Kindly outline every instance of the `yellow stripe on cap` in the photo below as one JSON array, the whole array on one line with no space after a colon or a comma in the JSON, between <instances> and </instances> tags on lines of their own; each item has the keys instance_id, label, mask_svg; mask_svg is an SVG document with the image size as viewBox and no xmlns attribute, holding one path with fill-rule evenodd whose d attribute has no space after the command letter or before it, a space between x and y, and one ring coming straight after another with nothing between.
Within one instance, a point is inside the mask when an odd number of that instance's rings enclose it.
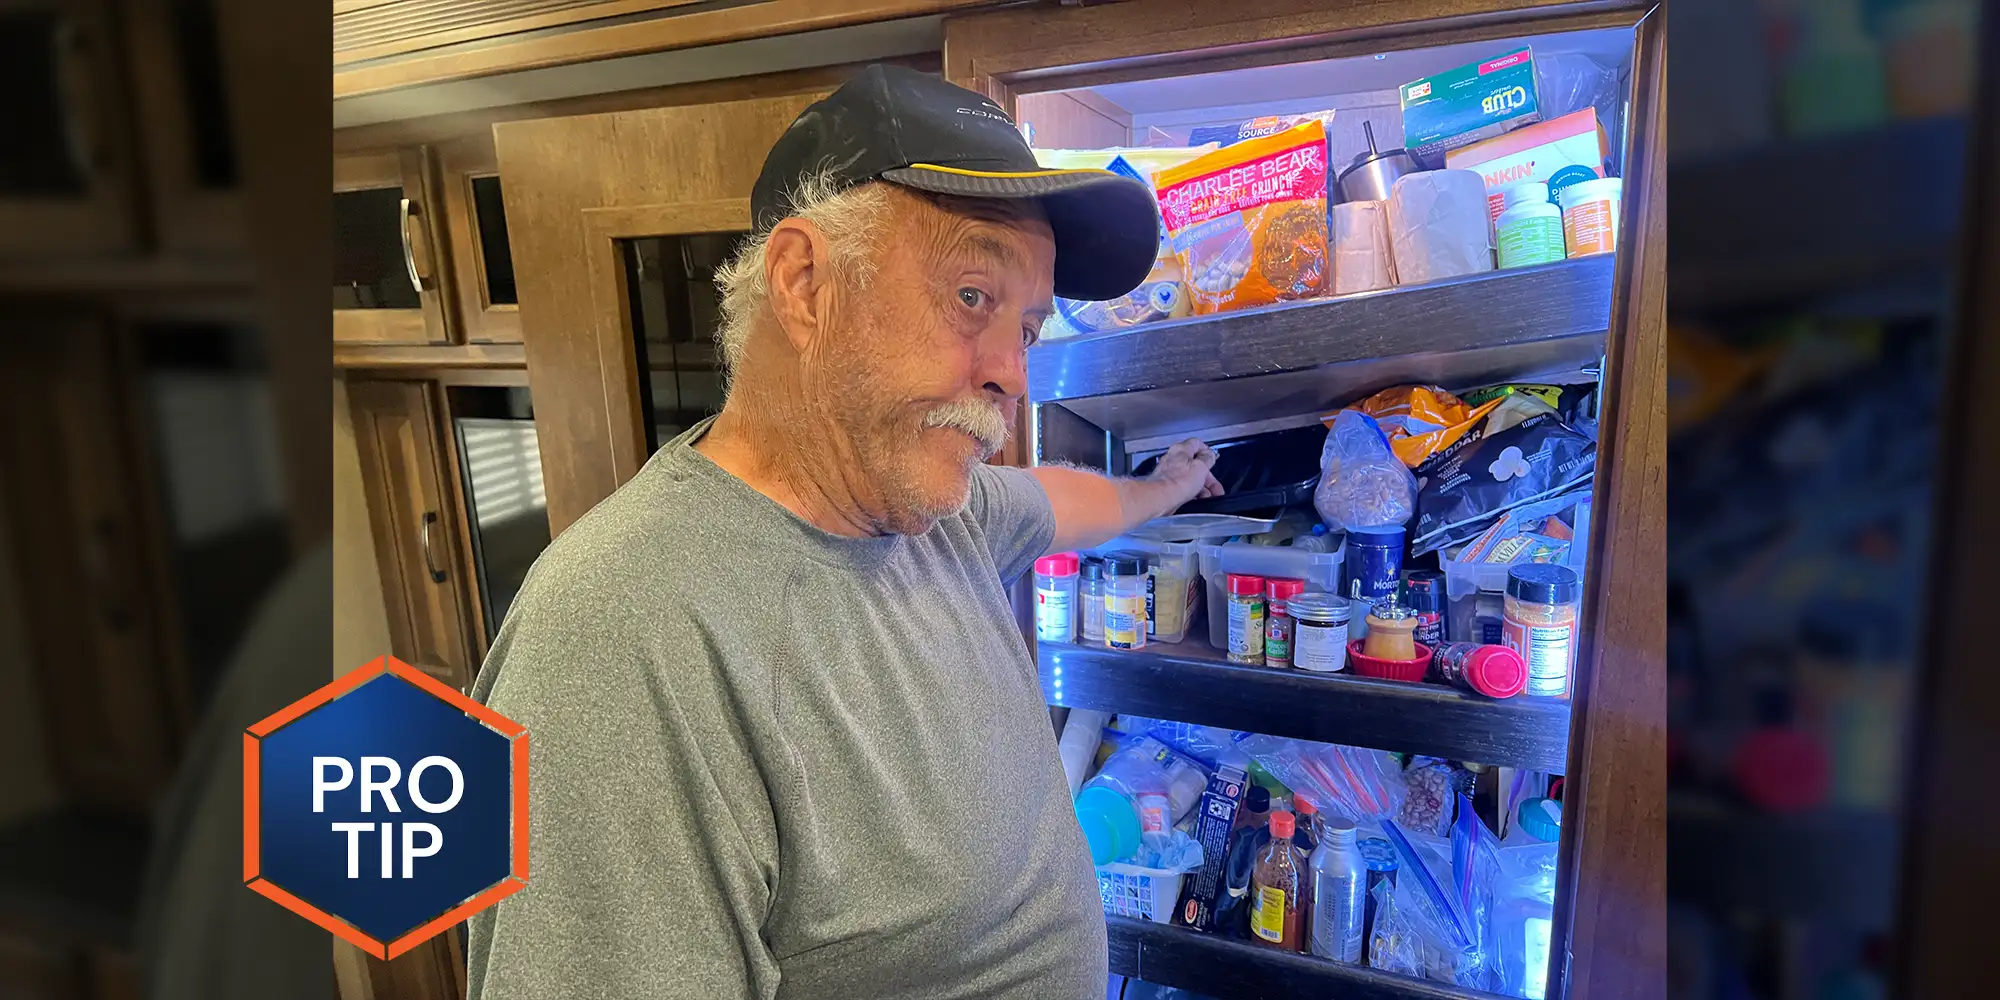
<instances>
[{"instance_id":1,"label":"yellow stripe on cap","mask_svg":"<svg viewBox=\"0 0 2000 1000\"><path fill-rule=\"evenodd\" d=\"M1008 178L1013 179L1076 175L1101 175L1117 177L1124 176L1105 169L1093 168L1058 169L1016 172L992 172L920 163L909 165L907 169L920 169L967 176L989 178Z\"/></svg>"}]
</instances>

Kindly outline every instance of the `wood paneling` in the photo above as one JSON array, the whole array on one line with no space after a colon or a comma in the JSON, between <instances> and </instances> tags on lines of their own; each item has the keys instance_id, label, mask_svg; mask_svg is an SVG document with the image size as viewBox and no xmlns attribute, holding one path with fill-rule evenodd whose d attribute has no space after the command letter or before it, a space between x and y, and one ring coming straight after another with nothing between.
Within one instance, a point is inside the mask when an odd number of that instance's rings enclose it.
<instances>
[{"instance_id":1,"label":"wood paneling","mask_svg":"<svg viewBox=\"0 0 2000 1000\"><path fill-rule=\"evenodd\" d=\"M1666 34L1663 13L1657 10L1640 26L1630 119L1635 148L1625 158L1624 245L1618 255L1612 328L1601 392L1601 438L1596 487L1597 541L1589 566L1582 613L1588 626L1579 650L1574 695L1576 705L1556 906L1570 918L1557 924L1550 963L1552 982L1561 984L1567 962L1568 1000L1665 997L1666 990L1666 521L1667 423L1665 302L1667 289Z\"/></svg>"},{"instance_id":2,"label":"wood paneling","mask_svg":"<svg viewBox=\"0 0 2000 1000\"><path fill-rule=\"evenodd\" d=\"M763 0L756 2L514 40L499 40L481 47L461 47L429 54L361 65L336 71L333 96L337 99L407 87L619 57L935 14L993 4L994 0Z\"/></svg>"},{"instance_id":3,"label":"wood paneling","mask_svg":"<svg viewBox=\"0 0 2000 1000\"><path fill-rule=\"evenodd\" d=\"M404 119L334 131L335 153L387 149L481 135L491 142L491 126L503 122L528 119L566 117L659 107L675 107L829 91L867 65L855 63L646 88ZM942 62L938 53L879 60L933 74L940 71Z\"/></svg>"},{"instance_id":4,"label":"wood paneling","mask_svg":"<svg viewBox=\"0 0 2000 1000\"><path fill-rule=\"evenodd\" d=\"M53 72L61 126L80 163L81 189L75 195L0 195L0 253L34 256L115 252L135 249L139 239L136 152L123 114L124 72L109 0L9 0L9 11L47 11L59 18ZM11 105L0 127L15 131L21 127ZM28 98L10 93L5 99L10 103Z\"/></svg>"},{"instance_id":5,"label":"wood paneling","mask_svg":"<svg viewBox=\"0 0 2000 1000\"><path fill-rule=\"evenodd\" d=\"M124 36L129 51L135 119L146 148L146 172L159 244L168 250L200 252L245 251L247 244L241 188L204 186L199 175L195 143L196 97L188 92L187 79L181 68L191 55L180 48L188 42L174 28L174 0L130 0L126 11L130 24Z\"/></svg>"},{"instance_id":6,"label":"wood paneling","mask_svg":"<svg viewBox=\"0 0 2000 1000\"><path fill-rule=\"evenodd\" d=\"M552 532L558 533L633 474L644 457L646 438L638 395L636 349L623 295L623 274L614 240L624 237L733 230L748 227L747 197L771 144L818 93L738 102L501 124L494 128L512 237Z\"/></svg>"},{"instance_id":7,"label":"wood paneling","mask_svg":"<svg viewBox=\"0 0 2000 1000\"><path fill-rule=\"evenodd\" d=\"M1051 93L1023 95L1016 100L1015 116L1018 121L1032 123L1035 146L1046 149L1087 149L1130 145L1131 115L1088 92L1068 93Z\"/></svg>"},{"instance_id":8,"label":"wood paneling","mask_svg":"<svg viewBox=\"0 0 2000 1000\"><path fill-rule=\"evenodd\" d=\"M333 348L333 362L336 368L399 368L424 369L474 367L519 367L526 364L524 348L518 344L416 345L336 344Z\"/></svg>"},{"instance_id":9,"label":"wood paneling","mask_svg":"<svg viewBox=\"0 0 2000 1000\"><path fill-rule=\"evenodd\" d=\"M543 29L595 19L624 16L686 5L701 0L498 0L472 5L454 0L387 0L343 11L336 7L333 23L334 66L338 66L425 49Z\"/></svg>"},{"instance_id":10,"label":"wood paneling","mask_svg":"<svg viewBox=\"0 0 2000 1000\"><path fill-rule=\"evenodd\" d=\"M469 584L459 569L462 543L449 507L457 499L441 449L451 447L444 437L434 388L421 382L354 382L348 385L355 436L395 655L458 688L468 685L473 668L463 592Z\"/></svg>"}]
</instances>

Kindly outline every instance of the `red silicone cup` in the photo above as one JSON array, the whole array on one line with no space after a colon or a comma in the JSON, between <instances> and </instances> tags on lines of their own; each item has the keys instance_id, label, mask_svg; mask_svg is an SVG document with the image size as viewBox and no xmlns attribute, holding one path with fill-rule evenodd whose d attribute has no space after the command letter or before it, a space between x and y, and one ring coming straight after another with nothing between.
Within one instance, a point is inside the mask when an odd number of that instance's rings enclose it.
<instances>
[{"instance_id":1,"label":"red silicone cup","mask_svg":"<svg viewBox=\"0 0 2000 1000\"><path fill-rule=\"evenodd\" d=\"M1391 660L1368 656L1363 651L1364 640L1357 639L1349 641L1348 656L1356 673L1362 676L1408 682L1420 682L1424 679L1433 656L1433 648L1421 643L1413 644L1419 655L1415 658L1407 660Z\"/></svg>"}]
</instances>

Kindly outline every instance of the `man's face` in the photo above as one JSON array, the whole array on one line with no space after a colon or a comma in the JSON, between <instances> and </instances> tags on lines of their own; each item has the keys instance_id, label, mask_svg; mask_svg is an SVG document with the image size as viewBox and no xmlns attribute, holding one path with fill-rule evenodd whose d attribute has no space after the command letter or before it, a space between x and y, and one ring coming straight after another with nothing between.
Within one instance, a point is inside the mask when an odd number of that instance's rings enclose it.
<instances>
[{"instance_id":1,"label":"man's face","mask_svg":"<svg viewBox=\"0 0 2000 1000\"><path fill-rule=\"evenodd\" d=\"M1055 246L1049 226L1033 202L932 199L897 189L869 290L852 297L830 345L823 386L834 394L823 401L846 436L860 474L886 529L919 534L966 502L971 468L997 451L1004 442L1025 389L1025 351L1051 311Z\"/></svg>"}]
</instances>

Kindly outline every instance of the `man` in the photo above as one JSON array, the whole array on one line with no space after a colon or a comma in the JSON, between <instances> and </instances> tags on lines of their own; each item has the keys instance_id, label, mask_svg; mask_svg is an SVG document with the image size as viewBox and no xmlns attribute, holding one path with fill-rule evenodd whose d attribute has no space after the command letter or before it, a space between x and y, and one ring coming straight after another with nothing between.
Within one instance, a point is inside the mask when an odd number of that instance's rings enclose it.
<instances>
[{"instance_id":1,"label":"man","mask_svg":"<svg viewBox=\"0 0 2000 1000\"><path fill-rule=\"evenodd\" d=\"M1142 184L1101 171L1043 172L1001 109L976 94L914 72L875 66L802 114L770 152L752 196L756 232L724 274L721 344L731 383L723 411L660 449L633 479L561 535L533 568L473 693L528 728L531 739L531 884L471 923L473 998L1097 998L1106 986L1106 948L1094 877L1070 803L1036 675L1002 587L1044 553L1099 543L1199 495L1216 495L1212 451L1194 440L1175 445L1150 480L1113 480L1075 469L1002 469L981 464L1002 445L1025 389L1025 352L1056 296L1108 299L1136 287L1153 260L1158 217Z\"/></svg>"}]
</instances>

